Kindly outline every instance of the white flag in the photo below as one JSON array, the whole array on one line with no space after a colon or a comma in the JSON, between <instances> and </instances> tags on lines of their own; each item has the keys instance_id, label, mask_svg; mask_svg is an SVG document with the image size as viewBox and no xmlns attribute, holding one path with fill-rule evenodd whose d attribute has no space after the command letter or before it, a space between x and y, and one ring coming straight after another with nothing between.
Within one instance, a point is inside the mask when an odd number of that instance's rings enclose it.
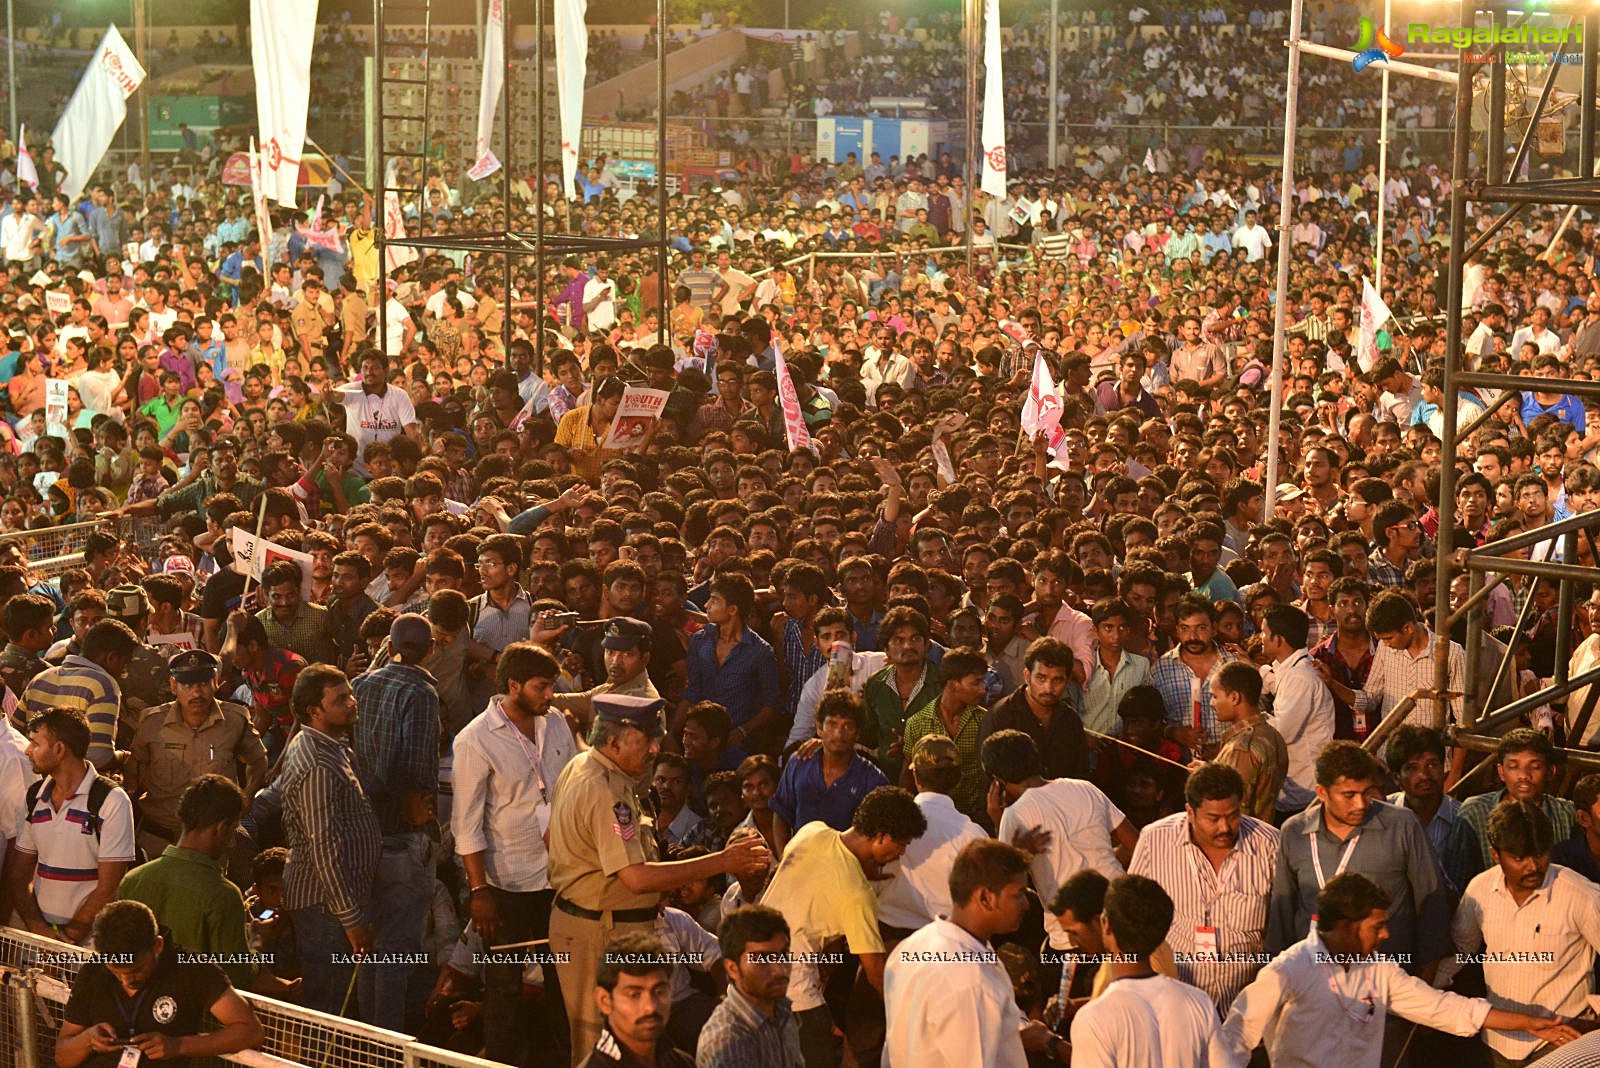
<instances>
[{"instance_id":1,"label":"white flag","mask_svg":"<svg viewBox=\"0 0 1600 1068\"><path fill-rule=\"evenodd\" d=\"M1362 372L1369 372L1378 360L1377 333L1391 317L1391 313L1369 278L1364 278L1359 324L1357 359Z\"/></svg>"},{"instance_id":2,"label":"white flag","mask_svg":"<svg viewBox=\"0 0 1600 1068\"><path fill-rule=\"evenodd\" d=\"M36 167L31 155L26 146L26 127L25 123L20 126L17 144L18 159L17 164L17 176L20 184L25 184L36 191L39 183L39 179Z\"/></svg>"},{"instance_id":3,"label":"white flag","mask_svg":"<svg viewBox=\"0 0 1600 1068\"><path fill-rule=\"evenodd\" d=\"M310 555L257 536L245 528L233 527L229 533L229 550L233 558L232 570L259 583L266 568L280 560L288 560L300 566L302 595L307 598L311 595L312 579L312 559Z\"/></svg>"},{"instance_id":4,"label":"white flag","mask_svg":"<svg viewBox=\"0 0 1600 1068\"><path fill-rule=\"evenodd\" d=\"M505 63L503 0L490 0L482 33L482 72L475 151L475 162L468 175L474 180L482 180L499 169L500 165L492 150L493 128L504 81Z\"/></svg>"},{"instance_id":5,"label":"white flag","mask_svg":"<svg viewBox=\"0 0 1600 1068\"><path fill-rule=\"evenodd\" d=\"M583 123L583 103L587 64L588 36L586 20L587 0L554 0L555 55L558 90L563 186L566 196L576 195L575 183Z\"/></svg>"},{"instance_id":6,"label":"white flag","mask_svg":"<svg viewBox=\"0 0 1600 1068\"><path fill-rule=\"evenodd\" d=\"M1148 173L1155 174L1157 170L1156 160L1153 154L1153 149L1148 147L1144 157L1143 166Z\"/></svg>"},{"instance_id":7,"label":"white flag","mask_svg":"<svg viewBox=\"0 0 1600 1068\"><path fill-rule=\"evenodd\" d=\"M249 141L248 157L250 169L253 219L254 218L263 266L270 264L272 233L272 229L263 177L263 162L253 137Z\"/></svg>"},{"instance_id":8,"label":"white flag","mask_svg":"<svg viewBox=\"0 0 1600 1068\"><path fill-rule=\"evenodd\" d=\"M984 47L985 87L980 138L984 157L981 173L981 190L998 198L1006 194L1006 160L1001 45L998 0L984 0Z\"/></svg>"},{"instance_id":9,"label":"white flag","mask_svg":"<svg viewBox=\"0 0 1600 1068\"><path fill-rule=\"evenodd\" d=\"M145 79L146 72L115 27L111 26L100 43L86 71L52 134L57 160L67 173L60 185L61 191L74 200L81 195L126 116L126 101Z\"/></svg>"},{"instance_id":10,"label":"white flag","mask_svg":"<svg viewBox=\"0 0 1600 1068\"><path fill-rule=\"evenodd\" d=\"M315 34L318 0L251 0L251 38L264 192L268 198L284 205L295 205L301 157L304 147L310 91L310 67Z\"/></svg>"}]
</instances>

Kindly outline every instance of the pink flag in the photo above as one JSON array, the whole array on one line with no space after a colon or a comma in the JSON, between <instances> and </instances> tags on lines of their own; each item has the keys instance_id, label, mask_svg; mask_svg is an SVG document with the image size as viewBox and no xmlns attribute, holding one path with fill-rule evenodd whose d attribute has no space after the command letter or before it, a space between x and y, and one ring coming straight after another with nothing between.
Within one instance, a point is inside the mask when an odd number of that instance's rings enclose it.
<instances>
[{"instance_id":1,"label":"pink flag","mask_svg":"<svg viewBox=\"0 0 1600 1068\"><path fill-rule=\"evenodd\" d=\"M778 386L780 403L783 411L788 448L792 451L799 449L814 449L809 432L804 420L798 395L780 348L775 345L775 372Z\"/></svg>"},{"instance_id":2,"label":"pink flag","mask_svg":"<svg viewBox=\"0 0 1600 1068\"><path fill-rule=\"evenodd\" d=\"M1021 427L1031 443L1040 431L1047 432L1049 452L1064 464L1065 458L1063 450L1065 435L1059 424L1064 411L1064 406L1046 362L1044 349L1035 347L1035 360L1030 388L1021 413Z\"/></svg>"}]
</instances>

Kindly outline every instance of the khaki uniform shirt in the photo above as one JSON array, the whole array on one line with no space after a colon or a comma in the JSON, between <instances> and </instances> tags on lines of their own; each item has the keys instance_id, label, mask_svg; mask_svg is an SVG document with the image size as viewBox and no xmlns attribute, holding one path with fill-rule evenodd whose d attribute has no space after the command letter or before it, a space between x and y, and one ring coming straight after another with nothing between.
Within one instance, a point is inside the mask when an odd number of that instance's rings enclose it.
<instances>
[{"instance_id":1,"label":"khaki uniform shirt","mask_svg":"<svg viewBox=\"0 0 1600 1068\"><path fill-rule=\"evenodd\" d=\"M625 867L659 860L653 817L643 804L637 790L638 783L598 750L588 749L566 766L553 790L549 846L549 880L557 895L580 907L596 911L656 908L662 896L657 893L633 894L615 875Z\"/></svg>"},{"instance_id":2,"label":"khaki uniform shirt","mask_svg":"<svg viewBox=\"0 0 1600 1068\"><path fill-rule=\"evenodd\" d=\"M148 710L137 728L131 748L131 763L143 796L140 806L143 817L167 830L179 831L178 806L182 791L201 774L217 773L241 783L240 767L266 763L266 751L245 707L229 702L215 702L211 713L198 729L189 727L174 701Z\"/></svg>"},{"instance_id":3,"label":"khaki uniform shirt","mask_svg":"<svg viewBox=\"0 0 1600 1068\"><path fill-rule=\"evenodd\" d=\"M659 700L660 695L650 679L647 671L641 671L638 675L620 684L603 683L588 690L574 693L552 695L550 702L551 706L563 712L571 713L585 729L595 718L593 699L596 695L613 693Z\"/></svg>"}]
</instances>

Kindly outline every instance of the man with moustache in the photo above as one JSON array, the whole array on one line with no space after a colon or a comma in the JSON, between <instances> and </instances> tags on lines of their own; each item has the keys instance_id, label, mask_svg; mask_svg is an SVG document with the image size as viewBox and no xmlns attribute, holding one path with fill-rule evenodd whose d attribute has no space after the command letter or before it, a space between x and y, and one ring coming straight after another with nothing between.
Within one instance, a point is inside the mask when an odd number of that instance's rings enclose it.
<instances>
[{"instance_id":1,"label":"man with moustache","mask_svg":"<svg viewBox=\"0 0 1600 1068\"><path fill-rule=\"evenodd\" d=\"M547 938L554 896L545 833L551 822L551 789L580 749L564 717L547 715L560 666L550 653L529 641L510 644L501 656L496 669L497 690L487 709L464 727L454 740L452 830L468 881L472 924L487 946ZM514 962L485 964L485 1044L488 1057L513 1063L565 1064L565 1028L557 969L548 969L544 1019L520 1013L523 966ZM524 1059L541 1048L548 1052L543 1060ZM552 1037L536 1043L535 1031Z\"/></svg>"},{"instance_id":2,"label":"man with moustache","mask_svg":"<svg viewBox=\"0 0 1600 1068\"><path fill-rule=\"evenodd\" d=\"M1481 872L1494 866L1492 848L1487 831L1490 816L1503 799L1526 802L1542 810L1551 823L1557 841L1570 838L1576 826L1575 809L1571 801L1550 793L1555 771L1555 754L1551 741L1542 733L1529 727L1509 731L1500 741L1495 755L1495 769L1502 785L1501 789L1470 798L1462 804L1440 859L1447 874L1455 886L1464 888Z\"/></svg>"},{"instance_id":3,"label":"man with moustache","mask_svg":"<svg viewBox=\"0 0 1600 1068\"><path fill-rule=\"evenodd\" d=\"M789 984L789 927L781 912L769 907L752 904L725 914L718 938L728 982L727 994L706 1023L698 1041L696 1061L697 1068L741 1068L746 1065L767 1068L804 1068L798 1026L787 992Z\"/></svg>"},{"instance_id":4,"label":"man with moustache","mask_svg":"<svg viewBox=\"0 0 1600 1068\"><path fill-rule=\"evenodd\" d=\"M580 1068L692 1068L694 1061L664 1040L671 1003L671 981L674 964L664 945L654 936L641 932L626 932L607 940L591 996L605 1022L591 1050L580 1064Z\"/></svg>"},{"instance_id":5,"label":"man with moustache","mask_svg":"<svg viewBox=\"0 0 1600 1068\"><path fill-rule=\"evenodd\" d=\"M1209 763L1192 772L1185 787L1186 810L1151 823L1141 832L1128 872L1154 879L1173 901L1174 913L1167 939L1173 950L1179 978L1205 991L1222 1010L1259 972L1265 933L1266 907L1278 858L1279 834L1273 826L1242 813L1243 780L1233 768Z\"/></svg>"},{"instance_id":6,"label":"man with moustache","mask_svg":"<svg viewBox=\"0 0 1600 1068\"><path fill-rule=\"evenodd\" d=\"M1495 1007L1512 1009L1535 1004L1569 1019L1583 1011L1600 939L1600 888L1566 867L1551 864L1550 852L1554 839L1550 820L1537 805L1508 798L1498 803L1488 821L1487 834L1496 866L1477 875L1466 888L1451 931L1458 952L1442 966L1435 985L1444 986L1466 956L1482 953L1488 1001ZM1484 1032L1496 1068L1527 1064L1542 1040L1526 1032Z\"/></svg>"}]
</instances>

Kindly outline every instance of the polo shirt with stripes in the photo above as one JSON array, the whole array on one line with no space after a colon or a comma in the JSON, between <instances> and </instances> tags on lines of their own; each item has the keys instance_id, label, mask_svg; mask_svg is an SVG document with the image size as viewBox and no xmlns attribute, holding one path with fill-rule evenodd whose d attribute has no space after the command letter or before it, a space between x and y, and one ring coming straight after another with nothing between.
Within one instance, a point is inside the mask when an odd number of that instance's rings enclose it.
<instances>
[{"instance_id":1,"label":"polo shirt with stripes","mask_svg":"<svg viewBox=\"0 0 1600 1068\"><path fill-rule=\"evenodd\" d=\"M133 816L130 800L121 788L111 789L99 812L102 826L98 837L89 810L88 794L96 776L90 767L71 798L58 810L50 802L51 783L47 780L16 841L15 848L19 853L37 856L34 895L46 922L65 926L96 887L101 862L131 863L135 856Z\"/></svg>"},{"instance_id":2,"label":"polo shirt with stripes","mask_svg":"<svg viewBox=\"0 0 1600 1068\"><path fill-rule=\"evenodd\" d=\"M84 713L91 731L91 742L86 758L97 767L105 766L114 755L121 695L117 681L101 666L77 654L71 654L58 666L40 673L28 685L20 701L23 721L50 708L67 708Z\"/></svg>"}]
</instances>

